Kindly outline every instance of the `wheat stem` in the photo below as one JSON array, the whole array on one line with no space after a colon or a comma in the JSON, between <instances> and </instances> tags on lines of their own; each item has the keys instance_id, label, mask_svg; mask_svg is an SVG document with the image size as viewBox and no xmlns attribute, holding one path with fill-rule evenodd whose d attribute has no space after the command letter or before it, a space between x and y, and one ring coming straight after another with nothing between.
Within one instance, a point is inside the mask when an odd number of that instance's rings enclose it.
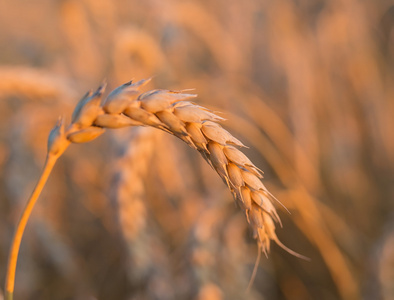
<instances>
[{"instance_id":1,"label":"wheat stem","mask_svg":"<svg viewBox=\"0 0 394 300\"><path fill-rule=\"evenodd\" d=\"M5 300L12 300L13 298L15 275L18 255L20 247L22 237L27 223L36 202L57 160L60 155L57 155L49 153L47 156L45 164L42 173L36 186L29 199L26 204L16 228L11 246L10 252L8 260L8 265L6 274L5 293Z\"/></svg>"}]
</instances>

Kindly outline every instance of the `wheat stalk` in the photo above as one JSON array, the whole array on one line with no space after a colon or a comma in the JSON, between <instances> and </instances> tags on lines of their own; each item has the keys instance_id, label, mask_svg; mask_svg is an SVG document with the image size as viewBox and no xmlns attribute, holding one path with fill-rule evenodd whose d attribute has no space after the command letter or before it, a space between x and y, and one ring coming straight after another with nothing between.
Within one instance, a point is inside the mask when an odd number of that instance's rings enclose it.
<instances>
[{"instance_id":1,"label":"wheat stalk","mask_svg":"<svg viewBox=\"0 0 394 300\"><path fill-rule=\"evenodd\" d=\"M115 89L103 100L106 84L104 83L94 92L90 91L80 100L73 112L71 124L66 127L62 117L49 134L47 158L42 175L28 202L17 227L10 253L6 281L6 300L11 300L13 296L16 265L20 244L24 230L34 205L55 163L71 143L83 143L91 141L104 133L106 129L113 129L131 126L151 126L162 130L176 136L198 151L208 163L212 166L227 185L233 194L236 201L244 212L253 231L253 235L257 240L259 248L266 256L269 251L271 240L295 256L304 257L284 246L279 240L275 232L275 223L282 224L272 202L275 198L268 190L261 181L263 172L252 163L238 148L246 146L218 124L224 119L213 112L188 100L197 96L183 91L155 90L141 93L139 89L151 80L145 79L134 83L130 81Z\"/></svg>"},{"instance_id":2,"label":"wheat stalk","mask_svg":"<svg viewBox=\"0 0 394 300\"><path fill-rule=\"evenodd\" d=\"M144 179L149 169L149 165L154 149L155 142L154 131L150 131L145 128L138 128L138 130L134 131L130 139L123 149L124 153L119 162L119 167L116 173L114 185L116 191L114 196L118 207L118 217L120 226L124 236L129 240L133 242L141 231L143 231L146 224L146 208L143 196L145 194ZM134 166L131 168L124 166Z\"/></svg>"}]
</instances>

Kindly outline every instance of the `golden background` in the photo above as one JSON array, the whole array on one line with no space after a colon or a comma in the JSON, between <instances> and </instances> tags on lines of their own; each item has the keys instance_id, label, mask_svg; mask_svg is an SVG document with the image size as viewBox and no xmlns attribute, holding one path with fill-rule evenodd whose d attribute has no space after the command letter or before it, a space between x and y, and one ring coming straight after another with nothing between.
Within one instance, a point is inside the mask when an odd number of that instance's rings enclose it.
<instances>
[{"instance_id":1,"label":"golden background","mask_svg":"<svg viewBox=\"0 0 394 300\"><path fill-rule=\"evenodd\" d=\"M287 246L311 258L311 263L295 258L274 245L268 259L263 257L252 290L245 294L258 251L243 213L234 205L231 194L212 169L191 149L175 138L151 128L113 130L91 143L71 146L58 163L29 221L22 244L17 271L15 299L105 299L150 300L191 299L202 300L239 299L367 299L394 299L394 1L320 0L171 1L51 0L25 1L0 1L0 280L4 282L6 262L13 230L25 202L34 187L44 161L48 133L62 114L69 118L74 106L84 93L107 79L110 90L129 80L155 76L148 88L193 89L199 94L198 103L223 112L226 128L251 148L245 152L265 174L265 184L292 213L279 209L284 227L277 230L278 236Z\"/></svg>"}]
</instances>

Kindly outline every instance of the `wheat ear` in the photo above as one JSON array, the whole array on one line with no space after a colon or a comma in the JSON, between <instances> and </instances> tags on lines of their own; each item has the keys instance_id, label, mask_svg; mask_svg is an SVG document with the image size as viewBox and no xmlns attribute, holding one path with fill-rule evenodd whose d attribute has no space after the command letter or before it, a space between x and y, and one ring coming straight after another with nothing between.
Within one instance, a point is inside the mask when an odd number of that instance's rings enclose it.
<instances>
[{"instance_id":1,"label":"wheat ear","mask_svg":"<svg viewBox=\"0 0 394 300\"><path fill-rule=\"evenodd\" d=\"M104 133L106 129L112 129L130 126L152 126L176 136L201 153L204 159L212 166L227 185L233 194L236 201L245 213L247 220L251 227L260 249L267 255L272 240L287 251L296 256L305 258L286 247L279 241L275 233L275 223L282 223L271 200L275 199L261 181L262 171L253 164L237 147L246 147L219 124L224 119L213 112L192 102L187 101L197 96L184 91L154 90L143 93L139 89L151 80L145 79L134 83L130 82L124 84L114 90L103 100L103 94L106 86L105 82L94 92L90 91L80 100L73 112L71 124L66 128L62 118L52 130L48 139L48 152L44 170L17 226L10 253L6 281L6 300L11 300L13 296L16 265L21 239L28 219L36 201L56 161L68 147L70 143L83 143L91 141Z\"/></svg>"}]
</instances>

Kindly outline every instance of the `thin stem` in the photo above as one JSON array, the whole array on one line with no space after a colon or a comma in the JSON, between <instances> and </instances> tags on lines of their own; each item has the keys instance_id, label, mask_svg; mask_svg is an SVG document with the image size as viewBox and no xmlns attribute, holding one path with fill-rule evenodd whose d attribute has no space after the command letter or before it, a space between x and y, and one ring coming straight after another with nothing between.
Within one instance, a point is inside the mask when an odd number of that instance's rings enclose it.
<instances>
[{"instance_id":1,"label":"thin stem","mask_svg":"<svg viewBox=\"0 0 394 300\"><path fill-rule=\"evenodd\" d=\"M17 261L19 251L22 237L28 220L35 204L55 164L57 160L60 155L48 154L46 160L43 170L38 182L29 199L23 211L20 219L17 225L14 235L12 243L8 260L8 266L6 275L5 290L5 300L12 300L14 290L15 276Z\"/></svg>"}]
</instances>

